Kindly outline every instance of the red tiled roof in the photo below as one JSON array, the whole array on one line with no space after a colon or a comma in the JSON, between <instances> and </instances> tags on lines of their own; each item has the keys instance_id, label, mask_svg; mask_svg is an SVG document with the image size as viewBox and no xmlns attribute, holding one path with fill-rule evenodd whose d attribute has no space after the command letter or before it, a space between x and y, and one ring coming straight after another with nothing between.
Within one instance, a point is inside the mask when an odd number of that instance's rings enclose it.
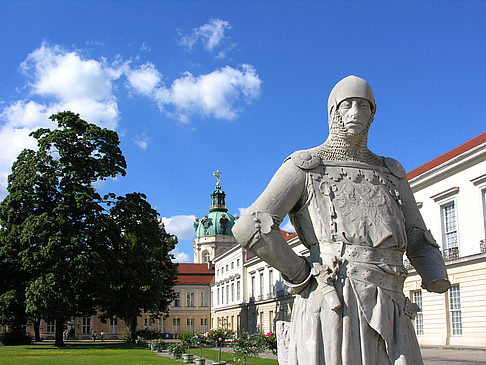
<instances>
[{"instance_id":1,"label":"red tiled roof","mask_svg":"<svg viewBox=\"0 0 486 365\"><path fill-rule=\"evenodd\" d=\"M293 238L297 236L298 235L294 232L295 233L290 233L285 231L281 229L282 230L280 230L285 240L288 241Z\"/></svg>"},{"instance_id":2,"label":"red tiled roof","mask_svg":"<svg viewBox=\"0 0 486 365\"><path fill-rule=\"evenodd\" d=\"M214 265L213 265L213 270L208 270L208 264L188 263L178 263L178 273L177 284L209 284L214 281L215 272L214 271Z\"/></svg>"},{"instance_id":3,"label":"red tiled roof","mask_svg":"<svg viewBox=\"0 0 486 365\"><path fill-rule=\"evenodd\" d=\"M486 131L470 140L459 146L430 161L426 163L407 173L407 179L409 180L418 176L448 161L471 149L480 145L486 142Z\"/></svg>"}]
</instances>

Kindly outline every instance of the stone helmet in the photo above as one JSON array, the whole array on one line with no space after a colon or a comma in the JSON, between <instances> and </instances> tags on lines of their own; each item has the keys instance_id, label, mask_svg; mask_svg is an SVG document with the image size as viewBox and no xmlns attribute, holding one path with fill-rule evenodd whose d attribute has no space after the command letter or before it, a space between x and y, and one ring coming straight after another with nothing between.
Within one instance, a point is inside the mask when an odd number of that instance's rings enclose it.
<instances>
[{"instance_id":1,"label":"stone helmet","mask_svg":"<svg viewBox=\"0 0 486 365\"><path fill-rule=\"evenodd\" d=\"M337 108L342 101L348 98L361 98L369 101L371 105L371 110L373 114L376 112L376 106L373 92L369 84L363 79L356 76L352 75L343 79L336 84L332 90L329 96L328 103L328 109L329 117L331 117L333 110L337 110Z\"/></svg>"}]
</instances>

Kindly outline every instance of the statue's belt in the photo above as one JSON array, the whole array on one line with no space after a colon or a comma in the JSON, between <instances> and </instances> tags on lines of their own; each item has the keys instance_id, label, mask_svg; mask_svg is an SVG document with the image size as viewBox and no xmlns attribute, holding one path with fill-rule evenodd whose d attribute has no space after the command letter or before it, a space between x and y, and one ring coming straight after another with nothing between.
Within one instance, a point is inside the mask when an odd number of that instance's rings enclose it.
<instances>
[{"instance_id":1,"label":"statue's belt","mask_svg":"<svg viewBox=\"0 0 486 365\"><path fill-rule=\"evenodd\" d=\"M403 265L403 251L368 247L355 245L351 245L341 242L337 243L329 243L325 245L325 252L321 252L321 256L332 255L332 259L335 263L334 268L328 268L332 271L331 276L335 281L339 277L343 278L347 277L356 280L372 284L381 288L397 291L402 290L405 277L398 274L396 275L384 271L375 265L382 264L401 266ZM330 260L322 260L326 263Z\"/></svg>"}]
</instances>

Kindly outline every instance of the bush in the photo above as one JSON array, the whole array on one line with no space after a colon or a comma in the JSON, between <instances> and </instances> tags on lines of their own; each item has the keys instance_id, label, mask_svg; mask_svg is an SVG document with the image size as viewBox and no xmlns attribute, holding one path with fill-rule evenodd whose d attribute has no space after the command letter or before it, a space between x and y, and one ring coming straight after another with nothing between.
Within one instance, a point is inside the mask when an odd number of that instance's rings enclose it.
<instances>
[{"instance_id":1,"label":"bush","mask_svg":"<svg viewBox=\"0 0 486 365\"><path fill-rule=\"evenodd\" d=\"M144 340L149 341L147 340L159 339L163 338L163 333L161 332L145 329L143 330L137 330L135 333L135 337L137 338L139 337Z\"/></svg>"},{"instance_id":2,"label":"bush","mask_svg":"<svg viewBox=\"0 0 486 365\"><path fill-rule=\"evenodd\" d=\"M166 343L161 339L156 339L151 342L150 347L152 351L161 352L167 348L167 343Z\"/></svg>"},{"instance_id":3,"label":"bush","mask_svg":"<svg viewBox=\"0 0 486 365\"><path fill-rule=\"evenodd\" d=\"M261 334L250 334L245 331L241 331L235 338L232 345L233 351L235 355L234 360L238 362L242 362L246 365L247 358L251 357L255 357L261 352L265 349L263 338Z\"/></svg>"},{"instance_id":4,"label":"bush","mask_svg":"<svg viewBox=\"0 0 486 365\"><path fill-rule=\"evenodd\" d=\"M3 345L7 346L20 345L27 345L32 344L33 340L32 336L28 333L8 332L4 334L3 333L2 341Z\"/></svg>"},{"instance_id":5,"label":"bush","mask_svg":"<svg viewBox=\"0 0 486 365\"><path fill-rule=\"evenodd\" d=\"M179 343L175 343L168 346L168 351L174 358L179 359L182 357L182 353L183 354L185 349L183 344L181 343L183 342L177 342Z\"/></svg>"},{"instance_id":6,"label":"bush","mask_svg":"<svg viewBox=\"0 0 486 365\"><path fill-rule=\"evenodd\" d=\"M276 334L271 332L266 333L268 334L260 334L260 341L264 348L272 352L274 354L272 355L277 355L277 343Z\"/></svg>"}]
</instances>

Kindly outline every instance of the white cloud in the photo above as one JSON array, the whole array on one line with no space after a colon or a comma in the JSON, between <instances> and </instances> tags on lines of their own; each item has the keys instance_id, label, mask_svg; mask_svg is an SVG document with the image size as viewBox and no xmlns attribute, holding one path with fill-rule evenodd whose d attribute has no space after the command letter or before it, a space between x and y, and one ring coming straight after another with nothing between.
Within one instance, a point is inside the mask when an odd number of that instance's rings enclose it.
<instances>
[{"instance_id":1,"label":"white cloud","mask_svg":"<svg viewBox=\"0 0 486 365\"><path fill-rule=\"evenodd\" d=\"M206 49L211 52L221 45L222 41L226 38L225 33L227 30L231 29L231 25L226 21L216 18L211 18L208 23L201 26L193 29L192 33L188 35L184 35L179 32L180 40L180 44L184 46L190 50L199 41L201 41ZM221 56L221 52L219 52L219 56Z\"/></svg>"},{"instance_id":2,"label":"white cloud","mask_svg":"<svg viewBox=\"0 0 486 365\"><path fill-rule=\"evenodd\" d=\"M144 150L147 148L151 140L144 132L143 134L134 138L133 141L138 147Z\"/></svg>"},{"instance_id":3,"label":"white cloud","mask_svg":"<svg viewBox=\"0 0 486 365\"><path fill-rule=\"evenodd\" d=\"M239 214L237 215L241 216L247 211L249 207L245 207L247 208L238 208L238 210Z\"/></svg>"},{"instance_id":4,"label":"white cloud","mask_svg":"<svg viewBox=\"0 0 486 365\"><path fill-rule=\"evenodd\" d=\"M34 139L29 137L29 133L41 127L50 127L54 126L48 118L51 114L65 110L71 110L80 114L82 118L104 127L116 129L119 117L119 112L117 102L112 89L112 84L122 73L121 68L125 65L120 65L115 68L107 64L105 60L83 59L77 51L69 52L56 45L51 46L43 42L40 47L29 54L20 66L25 75L31 80L27 88L30 93L29 97L18 100L5 107L0 113L0 144L2 148L2 153L0 157L0 197L6 193L6 178L11 171L11 165L23 148L34 148L36 144ZM28 100L34 96L42 101Z\"/></svg>"},{"instance_id":5,"label":"white cloud","mask_svg":"<svg viewBox=\"0 0 486 365\"><path fill-rule=\"evenodd\" d=\"M170 217L162 217L161 219L165 226L167 232L171 234L176 235L179 240L192 240L194 237L194 222L197 216L193 215L177 215Z\"/></svg>"},{"instance_id":6,"label":"white cloud","mask_svg":"<svg viewBox=\"0 0 486 365\"><path fill-rule=\"evenodd\" d=\"M175 260L173 261L180 263L187 263L191 262L190 257L187 253L183 252L179 252L178 248L177 248L170 252L175 256Z\"/></svg>"},{"instance_id":7,"label":"white cloud","mask_svg":"<svg viewBox=\"0 0 486 365\"><path fill-rule=\"evenodd\" d=\"M152 94L160 109L183 123L189 123L192 116L197 115L231 120L236 118L239 112L238 101L249 103L259 95L261 90L261 81L253 66L245 64L238 69L227 66L207 74L195 76L189 72L185 72L182 77L175 80L169 88L163 85L156 87L161 78L156 69L149 67L140 71L140 75L129 79L130 85L140 94L148 95ZM150 84L143 88L139 85L138 81L143 78L151 80Z\"/></svg>"},{"instance_id":8,"label":"white cloud","mask_svg":"<svg viewBox=\"0 0 486 365\"><path fill-rule=\"evenodd\" d=\"M128 70L127 74L127 78L130 85L139 93L147 96L151 96L154 90L161 79L161 75L152 63L148 63L140 66L137 70Z\"/></svg>"}]
</instances>

